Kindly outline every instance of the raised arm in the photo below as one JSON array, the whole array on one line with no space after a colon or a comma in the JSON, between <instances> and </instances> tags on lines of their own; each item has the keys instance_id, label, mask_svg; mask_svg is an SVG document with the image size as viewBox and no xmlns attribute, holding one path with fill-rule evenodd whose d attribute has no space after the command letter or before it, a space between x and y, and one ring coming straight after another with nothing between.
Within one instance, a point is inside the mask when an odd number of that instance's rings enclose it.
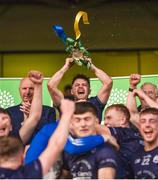
<instances>
[{"instance_id":1,"label":"raised arm","mask_svg":"<svg viewBox=\"0 0 158 180\"><path fill-rule=\"evenodd\" d=\"M61 80L64 75L70 68L73 64L73 58L67 58L65 63L63 67L52 76L50 80L49 80L47 85L48 87L49 92L53 101L53 104L57 107L61 106L60 105L61 100L65 97L64 96L62 92L58 89L58 86Z\"/></svg>"},{"instance_id":2,"label":"raised arm","mask_svg":"<svg viewBox=\"0 0 158 180\"><path fill-rule=\"evenodd\" d=\"M138 74L131 74L130 77L129 82L130 84L127 98L126 105L130 112L131 117L130 119L132 124L134 124L137 128L138 126L138 112L137 108L136 97L133 91L138 87L136 86L140 83L141 79L141 76Z\"/></svg>"},{"instance_id":3,"label":"raised arm","mask_svg":"<svg viewBox=\"0 0 158 180\"><path fill-rule=\"evenodd\" d=\"M30 71L28 74L28 76L30 79L34 84L34 91L33 100L32 100L30 112L28 117L24 120L24 124L23 125L20 129L19 134L23 143L26 144L33 133L35 128L37 125L40 119L42 111L42 86L43 76L40 72L36 71Z\"/></svg>"},{"instance_id":4,"label":"raised arm","mask_svg":"<svg viewBox=\"0 0 158 180\"><path fill-rule=\"evenodd\" d=\"M110 94L112 87L113 82L112 81L111 77L107 75L104 71L98 68L92 63L91 66L91 68L90 68L95 74L97 78L101 81L103 85L99 91L97 95L99 99L102 103L102 104L106 104L110 95ZM89 61L92 61L90 60L92 59L88 58Z\"/></svg>"},{"instance_id":5,"label":"raised arm","mask_svg":"<svg viewBox=\"0 0 158 180\"><path fill-rule=\"evenodd\" d=\"M56 161L58 157L58 156L63 149L67 139L69 132L69 127L70 121L75 109L75 103L69 100L63 99L61 102L61 106L60 106L62 114L60 119L59 124L57 128L53 134L50 139L47 147L43 153L41 154L39 158L42 166L43 171L43 175L47 173L50 168Z\"/></svg>"},{"instance_id":6,"label":"raised arm","mask_svg":"<svg viewBox=\"0 0 158 180\"><path fill-rule=\"evenodd\" d=\"M134 92L134 94L138 96L140 100L147 102L146 103L149 107L158 108L158 103L152 99L147 95L146 95L142 89L136 89L132 92Z\"/></svg>"},{"instance_id":7,"label":"raised arm","mask_svg":"<svg viewBox=\"0 0 158 180\"><path fill-rule=\"evenodd\" d=\"M133 90L137 88L137 86L141 79L141 76L138 74L131 74L130 77L129 81L130 85L128 94L127 99L126 105L130 112L131 113L138 113L136 99L133 93Z\"/></svg>"}]
</instances>

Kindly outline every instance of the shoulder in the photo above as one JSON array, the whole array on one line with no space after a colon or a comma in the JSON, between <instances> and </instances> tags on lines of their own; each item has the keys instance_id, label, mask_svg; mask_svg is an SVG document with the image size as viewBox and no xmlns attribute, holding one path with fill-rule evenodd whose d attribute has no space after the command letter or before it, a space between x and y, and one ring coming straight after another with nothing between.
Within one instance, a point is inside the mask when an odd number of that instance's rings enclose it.
<instances>
[{"instance_id":1,"label":"shoulder","mask_svg":"<svg viewBox=\"0 0 158 180\"><path fill-rule=\"evenodd\" d=\"M115 153L113 154L117 153L116 152L114 148L109 144L107 143L105 143L101 145L97 147L96 146L97 155L99 151L101 153L106 152L105 156L106 155Z\"/></svg>"},{"instance_id":2,"label":"shoulder","mask_svg":"<svg viewBox=\"0 0 158 180\"><path fill-rule=\"evenodd\" d=\"M55 111L55 108L51 107L52 106L42 105L43 111Z\"/></svg>"},{"instance_id":3,"label":"shoulder","mask_svg":"<svg viewBox=\"0 0 158 180\"><path fill-rule=\"evenodd\" d=\"M144 147L142 146L141 146L134 152L136 153L131 154L131 161L133 161L134 162L138 157L139 159L143 156L145 156L143 155L148 153L145 153Z\"/></svg>"},{"instance_id":4,"label":"shoulder","mask_svg":"<svg viewBox=\"0 0 158 180\"><path fill-rule=\"evenodd\" d=\"M108 158L116 160L117 158L117 153L115 149L109 144L105 143L106 144L103 144L97 147L90 151L95 154L97 160L100 161L102 159L106 159Z\"/></svg>"},{"instance_id":5,"label":"shoulder","mask_svg":"<svg viewBox=\"0 0 158 180\"><path fill-rule=\"evenodd\" d=\"M55 120L56 118L56 111L54 107L50 107L50 106L43 105L42 108L42 117L43 117L53 120L51 119Z\"/></svg>"},{"instance_id":6,"label":"shoulder","mask_svg":"<svg viewBox=\"0 0 158 180\"><path fill-rule=\"evenodd\" d=\"M96 105L97 106L101 108L104 108L105 106L106 105L102 103L98 97L99 96L96 96L88 98L88 101L91 102L91 103Z\"/></svg>"},{"instance_id":7,"label":"shoulder","mask_svg":"<svg viewBox=\"0 0 158 180\"><path fill-rule=\"evenodd\" d=\"M24 165L23 170L24 174L24 178L38 179L42 178L42 167L41 163L39 159L38 159L34 161L33 161L30 163L26 165Z\"/></svg>"},{"instance_id":8,"label":"shoulder","mask_svg":"<svg viewBox=\"0 0 158 180\"><path fill-rule=\"evenodd\" d=\"M9 136L18 138L18 139L22 142L19 132L19 130L15 129L9 132Z\"/></svg>"},{"instance_id":9,"label":"shoulder","mask_svg":"<svg viewBox=\"0 0 158 180\"><path fill-rule=\"evenodd\" d=\"M20 108L20 104L13 106L7 108L6 110L8 111L19 110Z\"/></svg>"},{"instance_id":10,"label":"shoulder","mask_svg":"<svg viewBox=\"0 0 158 180\"><path fill-rule=\"evenodd\" d=\"M109 127L111 134L115 136L120 135L123 137L123 135L126 139L126 134L128 138L130 136L135 137L133 136L138 137L140 136L140 133L132 128L128 128L116 127L115 128Z\"/></svg>"},{"instance_id":11,"label":"shoulder","mask_svg":"<svg viewBox=\"0 0 158 180\"><path fill-rule=\"evenodd\" d=\"M0 178L3 179L41 179L42 177L42 169L41 164L39 160L37 160L32 162L27 165L23 166L20 168L16 170L9 169L5 168L0 168Z\"/></svg>"},{"instance_id":12,"label":"shoulder","mask_svg":"<svg viewBox=\"0 0 158 180\"><path fill-rule=\"evenodd\" d=\"M115 135L116 134L122 133L123 134L128 134L129 132L133 132L131 129L131 128L115 127L113 128L114 127L109 127L109 128L111 132L111 133Z\"/></svg>"},{"instance_id":13,"label":"shoulder","mask_svg":"<svg viewBox=\"0 0 158 180\"><path fill-rule=\"evenodd\" d=\"M97 102L101 104L102 104L102 103L98 97L99 96L95 96L88 98L88 101L93 102Z\"/></svg>"},{"instance_id":14,"label":"shoulder","mask_svg":"<svg viewBox=\"0 0 158 180\"><path fill-rule=\"evenodd\" d=\"M117 168L118 164L118 158L117 153L114 148L110 145L109 144L106 144L102 145L98 147L97 148L96 155L96 159L97 163L99 163L101 167L105 167L106 166Z\"/></svg>"},{"instance_id":15,"label":"shoulder","mask_svg":"<svg viewBox=\"0 0 158 180\"><path fill-rule=\"evenodd\" d=\"M44 121L44 119L48 122L52 122L53 119L53 122L56 118L56 113L55 108L49 106L43 105L42 108L42 112L41 119L43 119Z\"/></svg>"}]
</instances>

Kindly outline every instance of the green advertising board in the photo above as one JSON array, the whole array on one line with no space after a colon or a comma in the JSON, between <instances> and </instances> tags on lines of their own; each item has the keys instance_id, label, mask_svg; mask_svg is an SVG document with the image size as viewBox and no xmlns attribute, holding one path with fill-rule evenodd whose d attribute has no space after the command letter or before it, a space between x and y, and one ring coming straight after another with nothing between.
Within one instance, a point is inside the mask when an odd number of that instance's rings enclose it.
<instances>
[{"instance_id":1,"label":"green advertising board","mask_svg":"<svg viewBox=\"0 0 158 180\"><path fill-rule=\"evenodd\" d=\"M15 105L20 103L21 100L20 99L19 92L18 87L19 89L20 78L1 78L0 81L0 106L4 108ZM111 94L109 99L107 105L108 106L115 103L126 103L126 98L128 93L129 83L129 77L125 76L127 77L113 77L113 86ZM43 84L43 104L51 106L52 104L52 102L49 93L47 89L47 84L48 78L45 78ZM93 78L90 80L91 86L91 92L90 96L95 96L100 88L102 87L101 83L97 78ZM158 75L144 75L146 76L142 76L142 79L140 85L139 83L139 87L145 82L151 82L157 85L158 83Z\"/></svg>"},{"instance_id":2,"label":"green advertising board","mask_svg":"<svg viewBox=\"0 0 158 180\"><path fill-rule=\"evenodd\" d=\"M20 103L21 101L19 91L19 86L21 78L0 78L0 107L7 108L7 107L15 105ZM52 104L51 98L47 89L47 83L48 79L44 79L43 84L43 104L51 106Z\"/></svg>"}]
</instances>

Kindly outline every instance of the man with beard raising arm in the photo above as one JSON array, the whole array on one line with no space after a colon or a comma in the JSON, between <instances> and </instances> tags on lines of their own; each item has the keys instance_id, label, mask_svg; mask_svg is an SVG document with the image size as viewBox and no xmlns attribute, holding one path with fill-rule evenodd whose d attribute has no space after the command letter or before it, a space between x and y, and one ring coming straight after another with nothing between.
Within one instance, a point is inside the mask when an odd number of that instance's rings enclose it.
<instances>
[{"instance_id":1,"label":"man with beard raising arm","mask_svg":"<svg viewBox=\"0 0 158 180\"><path fill-rule=\"evenodd\" d=\"M71 92L74 97L75 101L86 100L87 100L93 104L97 107L99 120L101 121L102 117L102 112L109 98L112 87L112 80L105 72L98 68L92 63L91 63L90 70L95 73L96 77L101 81L103 85L95 97L88 98L89 95L91 90L90 87L90 82L88 77L82 74L80 74L75 77L74 78L72 82L72 88ZM61 99L65 98L64 97L63 93L58 89L58 86L61 80L64 75L71 67L74 63L74 61L72 57L70 58L66 58L66 61L63 67L52 76L48 83L48 89L52 98L53 102L56 107L59 107L60 105ZM89 61L91 62L91 59L86 57L85 57L87 61Z\"/></svg>"}]
</instances>

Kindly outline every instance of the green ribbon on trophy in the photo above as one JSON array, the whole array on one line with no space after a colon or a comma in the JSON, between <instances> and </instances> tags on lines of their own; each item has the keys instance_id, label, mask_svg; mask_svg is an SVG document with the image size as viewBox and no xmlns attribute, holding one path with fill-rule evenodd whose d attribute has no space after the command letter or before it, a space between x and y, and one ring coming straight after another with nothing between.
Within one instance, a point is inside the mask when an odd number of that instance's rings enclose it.
<instances>
[{"instance_id":1,"label":"green ribbon on trophy","mask_svg":"<svg viewBox=\"0 0 158 180\"><path fill-rule=\"evenodd\" d=\"M86 59L85 57L89 56L89 53L82 44L80 40L81 33L79 27L79 22L81 18L83 19L83 23L85 24L89 24L88 20L88 16L86 12L80 11L76 14L74 25L74 29L76 37L75 39L66 36L66 35L62 27L60 26L53 26L54 31L55 31L59 38L63 41L66 46L66 52L69 52L73 58L75 63L80 66L84 65L85 66L89 69L91 66L91 62L87 60Z\"/></svg>"}]
</instances>

